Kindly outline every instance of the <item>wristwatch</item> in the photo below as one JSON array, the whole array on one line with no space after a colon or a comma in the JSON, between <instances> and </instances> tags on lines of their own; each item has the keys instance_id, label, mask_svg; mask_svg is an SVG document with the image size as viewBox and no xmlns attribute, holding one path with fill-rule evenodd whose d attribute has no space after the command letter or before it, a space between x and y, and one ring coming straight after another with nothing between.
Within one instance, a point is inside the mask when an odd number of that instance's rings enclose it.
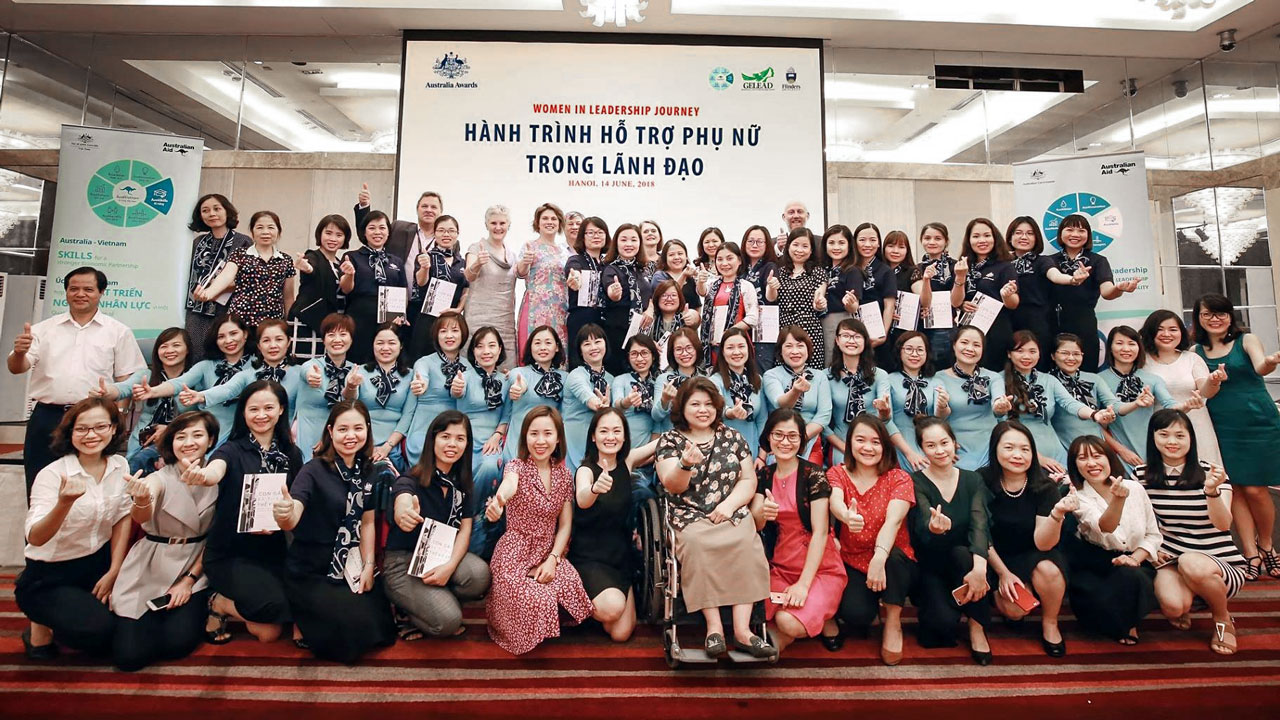
<instances>
[{"instance_id":1,"label":"wristwatch","mask_svg":"<svg viewBox=\"0 0 1280 720\"><path fill-rule=\"evenodd\" d=\"M198 582L200 578L200 575L191 572L187 572L183 575L186 577L192 578L193 582Z\"/></svg>"}]
</instances>

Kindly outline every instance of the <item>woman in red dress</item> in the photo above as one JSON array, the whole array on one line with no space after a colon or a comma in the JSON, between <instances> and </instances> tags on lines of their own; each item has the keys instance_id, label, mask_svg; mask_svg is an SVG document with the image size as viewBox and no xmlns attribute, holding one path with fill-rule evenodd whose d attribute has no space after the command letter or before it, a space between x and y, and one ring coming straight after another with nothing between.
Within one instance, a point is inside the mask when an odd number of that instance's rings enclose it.
<instances>
[{"instance_id":1,"label":"woman in red dress","mask_svg":"<svg viewBox=\"0 0 1280 720\"><path fill-rule=\"evenodd\" d=\"M558 412L549 406L538 406L526 414L521 431L518 458L508 463L501 484L485 510L488 521L497 522L510 505L506 531L498 542L491 561L492 587L485 607L490 637L502 648L517 655L529 652L545 639L560 636L560 607L564 608L576 625L592 613L592 603L575 568L563 558L571 532L573 481L563 462L565 450L563 424Z\"/></svg>"}]
</instances>

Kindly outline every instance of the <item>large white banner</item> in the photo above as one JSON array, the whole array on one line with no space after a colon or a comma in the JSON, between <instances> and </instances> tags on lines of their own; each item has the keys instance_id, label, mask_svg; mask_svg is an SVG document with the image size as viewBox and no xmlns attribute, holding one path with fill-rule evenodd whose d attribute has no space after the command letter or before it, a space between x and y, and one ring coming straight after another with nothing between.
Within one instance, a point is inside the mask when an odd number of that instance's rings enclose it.
<instances>
[{"instance_id":1,"label":"large white banner","mask_svg":"<svg viewBox=\"0 0 1280 720\"><path fill-rule=\"evenodd\" d=\"M62 130L57 191L48 270L48 290L44 308L45 316L66 311L63 275L78 266L92 266L107 274L109 285L99 305L104 312L130 326L138 339L152 339L167 327L183 324L188 269L191 251L190 214L198 197L203 145L201 138L65 125Z\"/></svg>"},{"instance_id":2,"label":"large white banner","mask_svg":"<svg viewBox=\"0 0 1280 720\"><path fill-rule=\"evenodd\" d=\"M1138 328L1149 313L1162 306L1158 280L1155 242L1149 223L1149 204L1144 155L1141 151L1122 153L1017 164L1014 168L1014 201L1017 214L1030 216L1040 221L1048 246L1045 252L1058 252L1061 248L1057 241L1059 223L1069 215L1078 213L1088 218L1093 232L1093 250L1107 257L1117 282L1137 277L1142 280L1137 290L1114 301L1100 301L1097 310L1101 332L1124 323Z\"/></svg>"},{"instance_id":3,"label":"large white banner","mask_svg":"<svg viewBox=\"0 0 1280 720\"><path fill-rule=\"evenodd\" d=\"M821 51L816 47L759 47L616 43L469 41L418 39L406 34L396 209L398 218L415 219L415 204L424 190L442 193L445 212L459 219L465 246L484 234L484 209L498 203L511 208L511 241L534 236L532 211L542 202L604 218L610 226L652 218L662 226L666 238L680 238L690 245L707 226L720 226L728 240L739 241L747 226L760 223L777 232L785 204L796 199L808 205L811 227L825 227Z\"/></svg>"}]
</instances>

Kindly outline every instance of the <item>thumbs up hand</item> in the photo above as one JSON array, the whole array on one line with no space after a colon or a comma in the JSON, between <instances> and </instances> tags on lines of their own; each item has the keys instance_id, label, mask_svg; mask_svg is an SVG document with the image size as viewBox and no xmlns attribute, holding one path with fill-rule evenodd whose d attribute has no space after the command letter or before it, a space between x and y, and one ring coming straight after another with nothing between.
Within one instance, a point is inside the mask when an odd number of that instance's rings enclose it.
<instances>
[{"instance_id":1,"label":"thumbs up hand","mask_svg":"<svg viewBox=\"0 0 1280 720\"><path fill-rule=\"evenodd\" d=\"M780 507L773 495L771 489L766 489L764 494L765 498L762 508L762 517L767 522L772 522L777 520Z\"/></svg>"},{"instance_id":2,"label":"thumbs up hand","mask_svg":"<svg viewBox=\"0 0 1280 720\"><path fill-rule=\"evenodd\" d=\"M193 407L205 404L205 399L203 393L192 390L184 383L183 388L178 397L180 404L189 407Z\"/></svg>"},{"instance_id":3,"label":"thumbs up hand","mask_svg":"<svg viewBox=\"0 0 1280 720\"><path fill-rule=\"evenodd\" d=\"M306 373L306 381L309 386L317 389L322 387L324 378L322 368L318 365L313 363Z\"/></svg>"},{"instance_id":4,"label":"thumbs up hand","mask_svg":"<svg viewBox=\"0 0 1280 720\"><path fill-rule=\"evenodd\" d=\"M616 275L608 288L607 293L608 297L613 301L617 302L622 299L623 290L622 286Z\"/></svg>"},{"instance_id":5,"label":"thumbs up hand","mask_svg":"<svg viewBox=\"0 0 1280 720\"><path fill-rule=\"evenodd\" d=\"M465 392L466 386L466 380L463 372L456 372L450 386L450 394L456 398L461 398Z\"/></svg>"},{"instance_id":6,"label":"thumbs up hand","mask_svg":"<svg viewBox=\"0 0 1280 720\"><path fill-rule=\"evenodd\" d=\"M428 385L427 381L419 372L415 371L413 379L410 385L410 391L415 397L420 396L428 390Z\"/></svg>"},{"instance_id":7,"label":"thumbs up hand","mask_svg":"<svg viewBox=\"0 0 1280 720\"><path fill-rule=\"evenodd\" d=\"M509 396L512 402L518 401L523 396L527 389L527 384L522 374L516 373L511 385L509 392Z\"/></svg>"},{"instance_id":8,"label":"thumbs up hand","mask_svg":"<svg viewBox=\"0 0 1280 720\"><path fill-rule=\"evenodd\" d=\"M31 348L34 338L31 329L31 323L24 323L22 332L15 337L13 349L14 354L18 356L24 356Z\"/></svg>"},{"instance_id":9,"label":"thumbs up hand","mask_svg":"<svg viewBox=\"0 0 1280 720\"><path fill-rule=\"evenodd\" d=\"M135 402L145 401L150 396L151 390L150 386L143 382L139 383L135 383L132 388L132 397Z\"/></svg>"},{"instance_id":10,"label":"thumbs up hand","mask_svg":"<svg viewBox=\"0 0 1280 720\"><path fill-rule=\"evenodd\" d=\"M105 378L100 377L98 386L89 390L88 397L95 398L105 398L109 400L114 400L118 398L119 394L118 390L113 385L109 384Z\"/></svg>"},{"instance_id":11,"label":"thumbs up hand","mask_svg":"<svg viewBox=\"0 0 1280 720\"><path fill-rule=\"evenodd\" d=\"M424 522L421 516L420 503L416 494L410 493L399 493L395 499L393 509L393 519L398 528L406 532L411 532Z\"/></svg>"},{"instance_id":12,"label":"thumbs up hand","mask_svg":"<svg viewBox=\"0 0 1280 720\"><path fill-rule=\"evenodd\" d=\"M358 205L361 207L368 207L371 203L371 194L367 183L362 183L362 187L358 194Z\"/></svg>"},{"instance_id":13,"label":"thumbs up hand","mask_svg":"<svg viewBox=\"0 0 1280 720\"><path fill-rule=\"evenodd\" d=\"M502 498L500 493L496 493L490 499L486 507L485 516L488 521L492 523L498 522L502 517L507 500Z\"/></svg>"},{"instance_id":14,"label":"thumbs up hand","mask_svg":"<svg viewBox=\"0 0 1280 720\"><path fill-rule=\"evenodd\" d=\"M576 291L580 290L581 286L581 272L576 269L569 271L566 280L566 284L569 289Z\"/></svg>"},{"instance_id":15,"label":"thumbs up hand","mask_svg":"<svg viewBox=\"0 0 1280 720\"><path fill-rule=\"evenodd\" d=\"M597 495L602 495L608 493L611 489L613 485L613 479L610 471L606 470L601 472L600 476L596 478L591 487L591 492Z\"/></svg>"},{"instance_id":16,"label":"thumbs up hand","mask_svg":"<svg viewBox=\"0 0 1280 720\"><path fill-rule=\"evenodd\" d=\"M815 290L813 300L813 307L816 312L825 312L828 306L826 294L827 294L827 282L822 282Z\"/></svg>"},{"instance_id":17,"label":"thumbs up hand","mask_svg":"<svg viewBox=\"0 0 1280 720\"><path fill-rule=\"evenodd\" d=\"M865 527L865 520L862 515L857 512L857 500L851 497L848 502L844 520L846 526L851 533L860 533Z\"/></svg>"},{"instance_id":18,"label":"thumbs up hand","mask_svg":"<svg viewBox=\"0 0 1280 720\"><path fill-rule=\"evenodd\" d=\"M282 488L282 493L281 498L272 504L272 511L273 517L279 525L283 528L287 525L291 525L290 521L295 508L295 502L290 495L287 486Z\"/></svg>"},{"instance_id":19,"label":"thumbs up hand","mask_svg":"<svg viewBox=\"0 0 1280 720\"><path fill-rule=\"evenodd\" d=\"M929 530L934 534L944 534L950 530L952 524L950 518L943 513L941 503L935 507L930 508L930 518L928 526Z\"/></svg>"}]
</instances>

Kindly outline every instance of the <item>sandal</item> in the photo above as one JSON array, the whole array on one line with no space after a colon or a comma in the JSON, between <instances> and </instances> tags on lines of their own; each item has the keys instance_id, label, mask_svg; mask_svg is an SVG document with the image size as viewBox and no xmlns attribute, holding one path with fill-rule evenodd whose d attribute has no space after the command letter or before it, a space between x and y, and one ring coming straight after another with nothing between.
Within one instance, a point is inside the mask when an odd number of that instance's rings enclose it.
<instances>
[{"instance_id":1,"label":"sandal","mask_svg":"<svg viewBox=\"0 0 1280 720\"><path fill-rule=\"evenodd\" d=\"M1236 630L1233 620L1229 618L1226 622L1214 621L1214 633L1210 639L1210 649L1221 655L1232 655L1237 651Z\"/></svg>"},{"instance_id":2,"label":"sandal","mask_svg":"<svg viewBox=\"0 0 1280 720\"><path fill-rule=\"evenodd\" d=\"M1255 581L1260 578L1264 560L1259 554L1254 556L1245 558L1246 564L1243 569L1247 581Z\"/></svg>"},{"instance_id":3,"label":"sandal","mask_svg":"<svg viewBox=\"0 0 1280 720\"><path fill-rule=\"evenodd\" d=\"M1274 548L1267 550L1259 548L1259 552L1261 555L1262 561L1265 566L1267 574L1272 578L1280 578L1280 556Z\"/></svg>"},{"instance_id":4,"label":"sandal","mask_svg":"<svg viewBox=\"0 0 1280 720\"><path fill-rule=\"evenodd\" d=\"M1172 618L1169 619L1170 624L1176 629L1185 631L1191 629L1192 622L1189 611L1176 619Z\"/></svg>"},{"instance_id":5,"label":"sandal","mask_svg":"<svg viewBox=\"0 0 1280 720\"><path fill-rule=\"evenodd\" d=\"M216 612L213 608L217 593L212 593L209 598L208 607L208 618L215 621L214 627L209 630L209 622L206 623L205 637L208 643L214 645L223 645L229 643L232 639L232 635L226 627L230 616Z\"/></svg>"},{"instance_id":6,"label":"sandal","mask_svg":"<svg viewBox=\"0 0 1280 720\"><path fill-rule=\"evenodd\" d=\"M1118 638L1119 645L1127 646L1136 646L1139 642L1139 638L1135 630L1131 630L1128 635Z\"/></svg>"}]
</instances>

